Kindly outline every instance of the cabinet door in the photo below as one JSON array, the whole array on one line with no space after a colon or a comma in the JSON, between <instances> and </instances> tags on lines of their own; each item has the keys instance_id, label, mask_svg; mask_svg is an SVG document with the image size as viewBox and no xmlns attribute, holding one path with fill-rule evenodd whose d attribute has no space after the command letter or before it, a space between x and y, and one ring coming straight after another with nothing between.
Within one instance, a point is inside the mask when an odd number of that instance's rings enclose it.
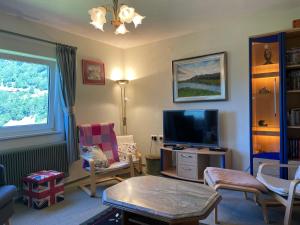
<instances>
[{"instance_id":1,"label":"cabinet door","mask_svg":"<svg viewBox=\"0 0 300 225\"><path fill-rule=\"evenodd\" d=\"M253 162L252 158L280 159L281 148L282 144L281 135L281 125L282 121L281 116L281 84L282 80L281 65L281 51L282 53L281 34L267 37L250 39L250 123L251 131L250 129L251 139L251 159L252 173L253 171Z\"/></svg>"}]
</instances>

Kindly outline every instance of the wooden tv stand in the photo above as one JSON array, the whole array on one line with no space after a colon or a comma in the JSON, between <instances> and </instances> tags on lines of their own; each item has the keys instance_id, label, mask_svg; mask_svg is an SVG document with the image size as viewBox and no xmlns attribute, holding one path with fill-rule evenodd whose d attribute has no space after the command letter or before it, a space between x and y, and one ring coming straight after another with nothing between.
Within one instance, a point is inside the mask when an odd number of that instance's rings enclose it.
<instances>
[{"instance_id":1,"label":"wooden tv stand","mask_svg":"<svg viewBox=\"0 0 300 225\"><path fill-rule=\"evenodd\" d=\"M215 160L219 161L220 167L225 168L231 168L231 154L230 150L222 151L212 151L207 148L197 149L199 148L188 148L181 150L174 150L171 148L165 147L160 148L161 154L161 174L167 176L181 179L190 181L203 182L203 173L206 167L211 166L211 161Z\"/></svg>"}]
</instances>

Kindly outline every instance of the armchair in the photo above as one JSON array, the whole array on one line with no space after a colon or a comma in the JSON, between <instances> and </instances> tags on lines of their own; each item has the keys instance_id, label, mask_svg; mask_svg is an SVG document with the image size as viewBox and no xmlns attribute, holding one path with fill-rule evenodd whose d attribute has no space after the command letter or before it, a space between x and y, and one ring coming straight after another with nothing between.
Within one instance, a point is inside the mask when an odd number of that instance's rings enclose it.
<instances>
[{"instance_id":1,"label":"armchair","mask_svg":"<svg viewBox=\"0 0 300 225\"><path fill-rule=\"evenodd\" d=\"M257 175L257 179L266 186L270 193L278 202L282 204L286 207L284 221L284 225L289 225L291 221L292 215L293 205L297 203L298 205L300 202L300 177L297 176L297 172L294 180L286 180L264 174L263 171L266 167L290 168L298 168L298 171L300 171L299 166L300 165L282 164L263 163L259 167ZM267 204L262 203L263 210L267 218L267 212L266 208Z\"/></svg>"},{"instance_id":2,"label":"armchair","mask_svg":"<svg viewBox=\"0 0 300 225\"><path fill-rule=\"evenodd\" d=\"M0 165L0 224L11 225L10 221L10 217L12 216L14 212L13 205L13 197L15 197L17 192L16 189L16 187L11 185L6 185L5 169L3 165Z\"/></svg>"},{"instance_id":3,"label":"armchair","mask_svg":"<svg viewBox=\"0 0 300 225\"><path fill-rule=\"evenodd\" d=\"M136 151L133 156L133 162L134 168L138 173L142 173L142 157L141 153L137 148ZM123 136L118 136L116 137L117 139L118 146L120 146L124 144L135 144L133 135L121 135Z\"/></svg>"},{"instance_id":4,"label":"armchair","mask_svg":"<svg viewBox=\"0 0 300 225\"><path fill-rule=\"evenodd\" d=\"M80 188L92 197L96 195L96 184L111 180L123 181L123 179L118 176L125 174L130 174L130 176L134 176L134 167L132 158L131 154L128 158L128 161L119 160L118 153L118 149L116 136L114 130L114 124L111 123L107 124L95 124L79 125L79 143L81 148L84 146L97 146L101 148L107 154L110 165L108 168L97 168L93 159L85 157L83 153L81 156L84 162L83 167L89 174L89 182L80 184Z\"/></svg>"}]
</instances>

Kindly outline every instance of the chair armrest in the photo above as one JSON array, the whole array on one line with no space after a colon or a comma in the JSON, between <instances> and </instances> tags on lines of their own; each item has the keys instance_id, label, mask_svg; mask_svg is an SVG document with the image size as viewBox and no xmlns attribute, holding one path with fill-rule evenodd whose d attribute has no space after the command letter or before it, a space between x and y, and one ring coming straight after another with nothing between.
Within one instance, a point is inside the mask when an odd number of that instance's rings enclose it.
<instances>
[{"instance_id":1,"label":"chair armrest","mask_svg":"<svg viewBox=\"0 0 300 225\"><path fill-rule=\"evenodd\" d=\"M2 186L6 184L5 168L4 166L0 164L0 186Z\"/></svg>"},{"instance_id":2,"label":"chair armrest","mask_svg":"<svg viewBox=\"0 0 300 225\"><path fill-rule=\"evenodd\" d=\"M267 167L285 168L298 168L299 166L300 165L287 164L283 164L267 163L263 163L259 166L258 170L258 174L263 174L262 171L263 173L263 169L265 169Z\"/></svg>"},{"instance_id":3,"label":"chair armrest","mask_svg":"<svg viewBox=\"0 0 300 225\"><path fill-rule=\"evenodd\" d=\"M142 155L140 151L137 151L136 153L136 157L139 159L143 158L142 157Z\"/></svg>"},{"instance_id":4,"label":"chair armrest","mask_svg":"<svg viewBox=\"0 0 300 225\"><path fill-rule=\"evenodd\" d=\"M133 162L133 159L132 154L129 153L128 156L128 162L131 163Z\"/></svg>"},{"instance_id":5,"label":"chair armrest","mask_svg":"<svg viewBox=\"0 0 300 225\"><path fill-rule=\"evenodd\" d=\"M291 181L289 188L289 196L291 194L292 199L293 198L295 194L296 188L300 183L300 180L299 179L295 179Z\"/></svg>"}]
</instances>

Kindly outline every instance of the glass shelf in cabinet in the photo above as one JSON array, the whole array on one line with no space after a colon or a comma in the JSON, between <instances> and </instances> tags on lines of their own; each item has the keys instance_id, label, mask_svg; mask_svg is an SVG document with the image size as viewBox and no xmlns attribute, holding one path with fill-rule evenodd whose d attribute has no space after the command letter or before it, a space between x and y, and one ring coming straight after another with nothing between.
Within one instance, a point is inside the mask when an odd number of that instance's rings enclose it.
<instances>
[{"instance_id":1,"label":"glass shelf in cabinet","mask_svg":"<svg viewBox=\"0 0 300 225\"><path fill-rule=\"evenodd\" d=\"M278 73L279 71L279 64L267 64L265 65L253 66L252 69L252 74L257 74L255 75L262 74L269 74Z\"/></svg>"}]
</instances>

